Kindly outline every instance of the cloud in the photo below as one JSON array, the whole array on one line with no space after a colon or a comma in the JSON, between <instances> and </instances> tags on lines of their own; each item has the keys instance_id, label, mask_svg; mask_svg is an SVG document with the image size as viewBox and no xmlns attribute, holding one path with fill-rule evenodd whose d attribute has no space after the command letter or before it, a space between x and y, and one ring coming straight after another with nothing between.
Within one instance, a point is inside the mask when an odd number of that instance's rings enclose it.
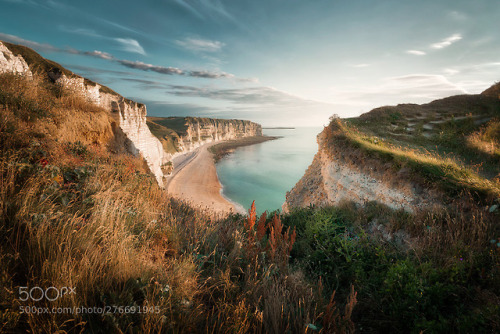
<instances>
[{"instance_id":1,"label":"cloud","mask_svg":"<svg viewBox=\"0 0 500 334\"><path fill-rule=\"evenodd\" d=\"M227 73L223 72L219 72L201 71L189 71L189 76L201 78L208 78L212 79L225 78L234 78L234 75L232 74Z\"/></svg>"},{"instance_id":2,"label":"cloud","mask_svg":"<svg viewBox=\"0 0 500 334\"><path fill-rule=\"evenodd\" d=\"M456 69L448 68L447 68L443 70L444 73L448 75L454 75L460 73L460 71Z\"/></svg>"},{"instance_id":3,"label":"cloud","mask_svg":"<svg viewBox=\"0 0 500 334\"><path fill-rule=\"evenodd\" d=\"M469 92L461 85L450 82L445 76L432 74L411 74L409 75L384 78L378 83L370 87L356 87L351 89L341 88L330 88L333 94L332 99L341 104L355 106L366 107L365 111L382 105L402 103L426 103L436 99L459 94L465 94Z\"/></svg>"},{"instance_id":4,"label":"cloud","mask_svg":"<svg viewBox=\"0 0 500 334\"><path fill-rule=\"evenodd\" d=\"M233 78L239 81L246 82L255 82L257 79L236 78L233 74L222 72L203 70L184 70L174 67L167 67L150 64L139 61L133 61L115 58L112 54L98 50L90 51L82 51L70 48L65 49L61 49L48 44L41 44L33 41L25 40L17 36L0 33L0 39L10 42L27 46L40 51L53 52L62 52L98 58L117 63L125 67L138 70L153 72L165 75L184 75L189 77L213 79L229 78Z\"/></svg>"},{"instance_id":5,"label":"cloud","mask_svg":"<svg viewBox=\"0 0 500 334\"><path fill-rule=\"evenodd\" d=\"M95 57L107 60L113 60L114 58L112 55L106 52L96 50L91 52L87 51L82 53L84 55Z\"/></svg>"},{"instance_id":6,"label":"cloud","mask_svg":"<svg viewBox=\"0 0 500 334\"><path fill-rule=\"evenodd\" d=\"M84 36L96 38L114 42L117 43L121 50L128 52L141 54L142 55L147 55L144 49L137 40L130 38L118 38L105 36L91 29L81 28L73 28L60 25L59 28L62 31L68 33L76 34Z\"/></svg>"},{"instance_id":7,"label":"cloud","mask_svg":"<svg viewBox=\"0 0 500 334\"><path fill-rule=\"evenodd\" d=\"M306 105L327 105L324 103L306 99L305 99L271 87L254 87L244 88L224 89L209 87L201 87L187 86L171 85L168 93L174 95L188 97L202 97L217 100L224 100L239 104L252 104L269 105L302 107Z\"/></svg>"},{"instance_id":8,"label":"cloud","mask_svg":"<svg viewBox=\"0 0 500 334\"><path fill-rule=\"evenodd\" d=\"M121 76L132 76L135 74L131 72L113 70L94 67L80 65L74 64L69 64L63 63L60 65L62 65L67 68L71 68L76 74L76 70L77 71L81 73L84 73L95 76L96 75L104 73L113 74Z\"/></svg>"},{"instance_id":9,"label":"cloud","mask_svg":"<svg viewBox=\"0 0 500 334\"><path fill-rule=\"evenodd\" d=\"M114 38L114 40L120 44L121 44L122 50L129 52L141 54L142 55L146 55L145 51L138 41L133 39L127 38Z\"/></svg>"},{"instance_id":10,"label":"cloud","mask_svg":"<svg viewBox=\"0 0 500 334\"><path fill-rule=\"evenodd\" d=\"M211 99L211 104L220 106L220 110L214 110L205 116L231 118L249 118L262 124L281 126L287 125L294 126L315 126L327 122L329 116L335 113L341 114L347 116L343 107L336 105L307 99L270 87L261 86L261 87L238 88L226 89L228 88L185 86L187 85L171 85L167 93L175 96L179 98L186 98L187 101L192 101L193 97Z\"/></svg>"},{"instance_id":11,"label":"cloud","mask_svg":"<svg viewBox=\"0 0 500 334\"><path fill-rule=\"evenodd\" d=\"M352 66L350 67L359 68L363 68L371 66L371 64L363 63L359 64L350 65Z\"/></svg>"},{"instance_id":12,"label":"cloud","mask_svg":"<svg viewBox=\"0 0 500 334\"><path fill-rule=\"evenodd\" d=\"M214 79L227 78L232 78L236 77L232 74L223 72L217 72L202 70L204 71L194 71L182 70L178 68L172 67L166 67L149 64L139 61L134 61L115 59L116 62L126 67L139 70L145 71L149 71L167 75L183 75L191 77L202 78Z\"/></svg>"},{"instance_id":13,"label":"cloud","mask_svg":"<svg viewBox=\"0 0 500 334\"><path fill-rule=\"evenodd\" d=\"M151 80L147 80L134 78L122 78L121 80L132 82L138 84L137 87L138 88L144 91L152 90L157 89L164 89L168 87L169 86L161 82Z\"/></svg>"},{"instance_id":14,"label":"cloud","mask_svg":"<svg viewBox=\"0 0 500 334\"><path fill-rule=\"evenodd\" d=\"M193 0L189 1L183 0L175 0L175 2L181 6L189 12L199 18L204 19L208 16L214 19L222 17L226 18L234 22L233 16L228 13L223 5L220 0Z\"/></svg>"},{"instance_id":15,"label":"cloud","mask_svg":"<svg viewBox=\"0 0 500 334\"><path fill-rule=\"evenodd\" d=\"M408 54L420 56L426 55L426 52L418 50L407 50L406 53Z\"/></svg>"},{"instance_id":16,"label":"cloud","mask_svg":"<svg viewBox=\"0 0 500 334\"><path fill-rule=\"evenodd\" d=\"M131 61L127 60L115 59L116 62L126 67L139 70L146 71L150 71L162 74L171 75L177 74L178 75L183 75L184 71L180 69L173 67L166 67L149 64L139 61Z\"/></svg>"},{"instance_id":17,"label":"cloud","mask_svg":"<svg viewBox=\"0 0 500 334\"><path fill-rule=\"evenodd\" d=\"M183 40L178 40L174 43L184 48L192 51L201 52L215 52L220 51L225 44L219 41L206 40L202 39L192 38L187 38Z\"/></svg>"},{"instance_id":18,"label":"cloud","mask_svg":"<svg viewBox=\"0 0 500 334\"><path fill-rule=\"evenodd\" d=\"M458 41L462 39L462 37L461 35L457 33L450 36L437 43L431 44L431 47L435 49L442 49L449 46Z\"/></svg>"},{"instance_id":19,"label":"cloud","mask_svg":"<svg viewBox=\"0 0 500 334\"><path fill-rule=\"evenodd\" d=\"M23 39L17 36L12 35L3 33L0 33L0 40L4 40L4 41L16 44L20 44L26 46L30 48L39 50L45 52L58 52L62 50L49 44L44 43L40 43Z\"/></svg>"},{"instance_id":20,"label":"cloud","mask_svg":"<svg viewBox=\"0 0 500 334\"><path fill-rule=\"evenodd\" d=\"M133 97L132 95L131 99L146 104L148 111L148 116L158 116L162 117L173 116L190 116L209 117L213 117L217 114L217 110L210 107L189 103L176 103L169 101L164 101L150 100L139 97Z\"/></svg>"},{"instance_id":21,"label":"cloud","mask_svg":"<svg viewBox=\"0 0 500 334\"><path fill-rule=\"evenodd\" d=\"M73 28L62 25L59 25L58 28L62 31L68 33L76 34L84 36L92 37L97 38L104 38L106 37L96 32L95 30L83 28Z\"/></svg>"}]
</instances>

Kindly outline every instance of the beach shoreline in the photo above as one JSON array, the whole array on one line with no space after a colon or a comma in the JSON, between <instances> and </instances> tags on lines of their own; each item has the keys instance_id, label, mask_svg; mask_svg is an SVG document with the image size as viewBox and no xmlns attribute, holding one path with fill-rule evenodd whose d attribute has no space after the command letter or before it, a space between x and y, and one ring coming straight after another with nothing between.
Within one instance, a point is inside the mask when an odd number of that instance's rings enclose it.
<instances>
[{"instance_id":1,"label":"beach shoreline","mask_svg":"<svg viewBox=\"0 0 500 334\"><path fill-rule=\"evenodd\" d=\"M233 213L246 214L246 209L241 205L227 198L223 193L223 187L217 174L215 156L211 148L226 143L221 141L204 144L193 151L177 156L173 161L173 170L171 175L167 177L165 190L172 196L185 201L196 207L210 211L216 216L222 216ZM262 139L254 141L254 145L272 138L262 140ZM248 145L248 139L242 141L243 146ZM236 141L231 141L234 147Z\"/></svg>"}]
</instances>

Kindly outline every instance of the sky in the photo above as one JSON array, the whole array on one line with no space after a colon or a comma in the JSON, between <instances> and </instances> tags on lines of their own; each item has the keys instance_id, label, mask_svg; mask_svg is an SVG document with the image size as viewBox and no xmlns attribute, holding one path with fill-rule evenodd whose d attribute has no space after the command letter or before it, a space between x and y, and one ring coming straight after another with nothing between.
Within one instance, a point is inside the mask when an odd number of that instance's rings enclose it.
<instances>
[{"instance_id":1,"label":"sky","mask_svg":"<svg viewBox=\"0 0 500 334\"><path fill-rule=\"evenodd\" d=\"M248 0L102 0L98 1L30 0L0 0L0 40L26 45L78 74L107 86L124 96L146 104L150 116L191 116L248 119L266 126L319 126L327 124L330 116L353 117L379 106L403 103L424 103L450 95L479 93L500 80L500 1L496 0Z\"/></svg>"}]
</instances>

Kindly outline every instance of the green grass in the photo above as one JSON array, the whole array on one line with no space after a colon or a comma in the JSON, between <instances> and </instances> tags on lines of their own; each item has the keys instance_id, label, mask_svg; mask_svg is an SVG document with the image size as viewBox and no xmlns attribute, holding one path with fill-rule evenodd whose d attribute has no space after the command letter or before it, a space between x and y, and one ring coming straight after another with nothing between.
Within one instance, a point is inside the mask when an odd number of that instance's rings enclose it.
<instances>
[{"instance_id":1,"label":"green grass","mask_svg":"<svg viewBox=\"0 0 500 334\"><path fill-rule=\"evenodd\" d=\"M148 127L154 136L155 136L159 139L163 146L164 150L168 153L174 153L178 152L178 147L179 135L173 130L164 126L161 122L155 121L154 122L154 118L147 117L147 123Z\"/></svg>"},{"instance_id":2,"label":"green grass","mask_svg":"<svg viewBox=\"0 0 500 334\"><path fill-rule=\"evenodd\" d=\"M398 107L388 108L377 109L373 115L368 115L359 119L351 119L332 125L332 131L337 131L337 135L331 136L332 146L338 138L343 138L354 147L362 149L366 153L380 157L385 161L389 161L399 168L404 165L410 167L413 171L432 183L438 185L452 196L456 196L461 190L466 189L477 193L482 198L494 199L500 197L500 183L495 179L500 173L499 156L482 152L475 147L469 144L469 137L484 127L475 124L473 117L457 120L452 118L434 126L434 135L428 139L418 135L408 135L404 137L391 137L387 128L391 122L391 116L397 112ZM498 102L480 96L476 111L482 110L480 117L496 117L500 111ZM402 115L408 111L403 108L397 115ZM495 118L486 125L487 129L490 123L496 125ZM437 119L429 117L425 122L429 122ZM457 114L459 109L452 109ZM485 104L481 104L485 98Z\"/></svg>"},{"instance_id":3,"label":"green grass","mask_svg":"<svg viewBox=\"0 0 500 334\"><path fill-rule=\"evenodd\" d=\"M185 117L148 117L148 120L164 127L170 129L174 131L180 136L187 134L188 125L187 124L188 119Z\"/></svg>"}]
</instances>

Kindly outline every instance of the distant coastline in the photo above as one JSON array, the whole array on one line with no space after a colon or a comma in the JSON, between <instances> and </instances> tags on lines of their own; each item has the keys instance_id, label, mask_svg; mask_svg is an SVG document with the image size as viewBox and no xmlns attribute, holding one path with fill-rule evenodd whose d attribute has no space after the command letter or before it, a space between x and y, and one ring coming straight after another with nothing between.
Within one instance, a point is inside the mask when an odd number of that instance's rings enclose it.
<instances>
[{"instance_id":1,"label":"distant coastline","mask_svg":"<svg viewBox=\"0 0 500 334\"><path fill-rule=\"evenodd\" d=\"M240 147L253 145L261 143L266 141L279 139L283 137L277 136L253 136L251 137L246 137L238 139L225 141L209 147L209 150L213 155L215 162L217 162L225 156L233 152L236 148Z\"/></svg>"},{"instance_id":2,"label":"distant coastline","mask_svg":"<svg viewBox=\"0 0 500 334\"><path fill-rule=\"evenodd\" d=\"M295 127L264 127L261 129L295 129Z\"/></svg>"}]
</instances>

